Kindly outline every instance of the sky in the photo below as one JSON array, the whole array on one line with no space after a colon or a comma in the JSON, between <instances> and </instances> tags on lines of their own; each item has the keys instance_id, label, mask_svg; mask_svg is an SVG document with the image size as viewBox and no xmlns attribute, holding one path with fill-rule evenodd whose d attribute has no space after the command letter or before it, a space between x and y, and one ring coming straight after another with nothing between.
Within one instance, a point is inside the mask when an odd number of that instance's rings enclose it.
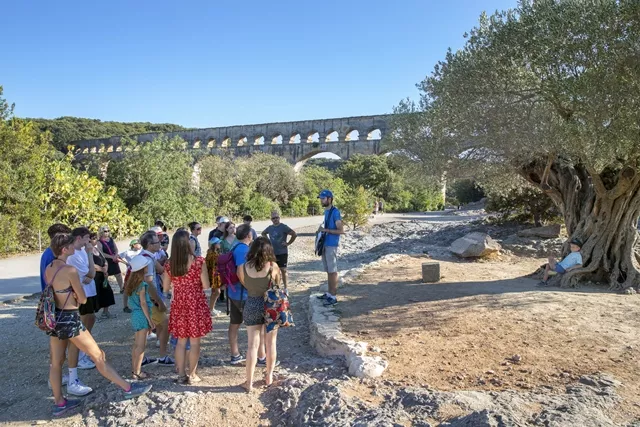
<instances>
[{"instance_id":1,"label":"sky","mask_svg":"<svg viewBox=\"0 0 640 427\"><path fill-rule=\"evenodd\" d=\"M455 50L464 45L463 34L475 26L482 11L489 13L514 7L517 0L407 0L241 1L228 2L197 0L182 2L159 0L114 0L98 2L69 0L57 2L12 1L3 5L0 20L3 41L0 51L0 85L4 86L4 97L16 106L17 116L50 118L73 116L104 120L173 123L189 127L211 127L390 113L400 100L407 97L418 99L416 84L424 79L450 47Z\"/></svg>"}]
</instances>

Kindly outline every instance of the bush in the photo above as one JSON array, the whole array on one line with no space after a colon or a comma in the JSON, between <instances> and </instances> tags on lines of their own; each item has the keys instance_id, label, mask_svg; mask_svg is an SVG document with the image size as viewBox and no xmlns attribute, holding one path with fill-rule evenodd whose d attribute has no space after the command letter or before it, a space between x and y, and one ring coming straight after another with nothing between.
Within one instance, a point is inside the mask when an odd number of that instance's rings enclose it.
<instances>
[{"instance_id":1,"label":"bush","mask_svg":"<svg viewBox=\"0 0 640 427\"><path fill-rule=\"evenodd\" d=\"M543 221L558 220L560 216L558 211L551 199L539 190L530 186L514 188L505 193L490 193L487 199L487 203L486 208L487 212L495 212L501 214L503 219L512 219L525 222L533 222L537 226L541 226Z\"/></svg>"},{"instance_id":2,"label":"bush","mask_svg":"<svg viewBox=\"0 0 640 427\"><path fill-rule=\"evenodd\" d=\"M366 224L372 211L369 205L369 201L372 197L361 185L358 188L350 190L347 194L341 209L344 223L351 225L353 229Z\"/></svg>"},{"instance_id":3,"label":"bush","mask_svg":"<svg viewBox=\"0 0 640 427\"><path fill-rule=\"evenodd\" d=\"M254 193L243 205L241 215L252 215L255 220L264 219L270 218L271 212L274 210L279 210L278 204L264 196L260 194Z\"/></svg>"},{"instance_id":4,"label":"bush","mask_svg":"<svg viewBox=\"0 0 640 427\"><path fill-rule=\"evenodd\" d=\"M308 208L310 201L306 195L302 195L297 197L291 201L290 205L287 207L286 211L291 213L291 215L298 217L305 216L309 214Z\"/></svg>"},{"instance_id":5,"label":"bush","mask_svg":"<svg viewBox=\"0 0 640 427\"><path fill-rule=\"evenodd\" d=\"M476 202L482 199L485 195L482 189L478 185L475 181L468 179L455 180L450 187L450 195L456 198L460 203L464 204L469 203Z\"/></svg>"}]
</instances>

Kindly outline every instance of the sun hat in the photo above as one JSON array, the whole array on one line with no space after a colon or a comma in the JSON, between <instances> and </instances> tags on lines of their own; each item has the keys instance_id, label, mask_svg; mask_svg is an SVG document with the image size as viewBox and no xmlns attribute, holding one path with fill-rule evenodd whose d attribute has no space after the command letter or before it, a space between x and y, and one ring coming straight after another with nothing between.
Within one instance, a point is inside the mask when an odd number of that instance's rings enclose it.
<instances>
[{"instance_id":1,"label":"sun hat","mask_svg":"<svg viewBox=\"0 0 640 427\"><path fill-rule=\"evenodd\" d=\"M220 224L222 223L226 223L230 222L229 218L224 216L222 217L220 217L219 221L216 223Z\"/></svg>"},{"instance_id":2,"label":"sun hat","mask_svg":"<svg viewBox=\"0 0 640 427\"><path fill-rule=\"evenodd\" d=\"M132 272L135 272L140 270L144 268L149 264L150 260L149 258L143 255L138 255L134 257L133 257L129 264Z\"/></svg>"},{"instance_id":3,"label":"sun hat","mask_svg":"<svg viewBox=\"0 0 640 427\"><path fill-rule=\"evenodd\" d=\"M132 246L140 243L138 239L134 239L130 241L129 246Z\"/></svg>"},{"instance_id":4,"label":"sun hat","mask_svg":"<svg viewBox=\"0 0 640 427\"><path fill-rule=\"evenodd\" d=\"M213 245L217 244L221 242L221 239L217 237L213 237L208 241L209 245Z\"/></svg>"},{"instance_id":5,"label":"sun hat","mask_svg":"<svg viewBox=\"0 0 640 427\"><path fill-rule=\"evenodd\" d=\"M583 242L578 238L573 238L570 240L570 244L573 244L581 248L583 246Z\"/></svg>"},{"instance_id":6,"label":"sun hat","mask_svg":"<svg viewBox=\"0 0 640 427\"><path fill-rule=\"evenodd\" d=\"M329 190L322 190L318 197L319 198L332 198L334 197L332 192Z\"/></svg>"},{"instance_id":7,"label":"sun hat","mask_svg":"<svg viewBox=\"0 0 640 427\"><path fill-rule=\"evenodd\" d=\"M157 234L165 234L167 233L163 231L162 227L158 226L154 226L150 228L149 231L152 231L156 233Z\"/></svg>"}]
</instances>

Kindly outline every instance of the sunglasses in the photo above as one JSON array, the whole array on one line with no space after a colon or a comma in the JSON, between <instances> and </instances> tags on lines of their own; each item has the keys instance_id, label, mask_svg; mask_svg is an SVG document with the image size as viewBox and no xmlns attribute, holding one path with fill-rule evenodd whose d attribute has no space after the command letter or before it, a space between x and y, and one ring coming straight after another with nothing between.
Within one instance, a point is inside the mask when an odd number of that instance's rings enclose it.
<instances>
[{"instance_id":1,"label":"sunglasses","mask_svg":"<svg viewBox=\"0 0 640 427\"><path fill-rule=\"evenodd\" d=\"M278 219L280 219L279 215L278 217L274 217L270 218L273 220Z\"/></svg>"},{"instance_id":2,"label":"sunglasses","mask_svg":"<svg viewBox=\"0 0 640 427\"><path fill-rule=\"evenodd\" d=\"M200 227L198 227L194 229L197 230L195 231L203 229Z\"/></svg>"},{"instance_id":3,"label":"sunglasses","mask_svg":"<svg viewBox=\"0 0 640 427\"><path fill-rule=\"evenodd\" d=\"M108 230L104 230L102 231L107 233L111 231L107 229Z\"/></svg>"}]
</instances>

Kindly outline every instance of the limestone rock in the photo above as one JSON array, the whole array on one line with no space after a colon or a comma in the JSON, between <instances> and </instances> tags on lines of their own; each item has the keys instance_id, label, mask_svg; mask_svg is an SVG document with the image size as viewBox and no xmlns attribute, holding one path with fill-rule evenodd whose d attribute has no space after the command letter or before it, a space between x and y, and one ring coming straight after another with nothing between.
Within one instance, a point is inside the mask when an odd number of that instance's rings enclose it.
<instances>
[{"instance_id":1,"label":"limestone rock","mask_svg":"<svg viewBox=\"0 0 640 427\"><path fill-rule=\"evenodd\" d=\"M440 266L439 262L435 261L430 261L422 264L422 283L429 283L438 282L440 279Z\"/></svg>"},{"instance_id":2,"label":"limestone rock","mask_svg":"<svg viewBox=\"0 0 640 427\"><path fill-rule=\"evenodd\" d=\"M501 250L501 246L486 233L478 232L472 232L459 239L454 241L449 248L451 252L460 257L466 258L471 257L483 257Z\"/></svg>"},{"instance_id":3,"label":"limestone rock","mask_svg":"<svg viewBox=\"0 0 640 427\"><path fill-rule=\"evenodd\" d=\"M380 377L388 366L388 362L379 356L374 356L374 357L362 355L353 352L347 356L347 361L349 368L349 374L361 378L375 378Z\"/></svg>"},{"instance_id":4,"label":"limestone rock","mask_svg":"<svg viewBox=\"0 0 640 427\"><path fill-rule=\"evenodd\" d=\"M549 239L558 238L560 235L560 231L561 227L560 224L553 224L551 225L522 230L517 233L519 237L537 237L545 239Z\"/></svg>"}]
</instances>

